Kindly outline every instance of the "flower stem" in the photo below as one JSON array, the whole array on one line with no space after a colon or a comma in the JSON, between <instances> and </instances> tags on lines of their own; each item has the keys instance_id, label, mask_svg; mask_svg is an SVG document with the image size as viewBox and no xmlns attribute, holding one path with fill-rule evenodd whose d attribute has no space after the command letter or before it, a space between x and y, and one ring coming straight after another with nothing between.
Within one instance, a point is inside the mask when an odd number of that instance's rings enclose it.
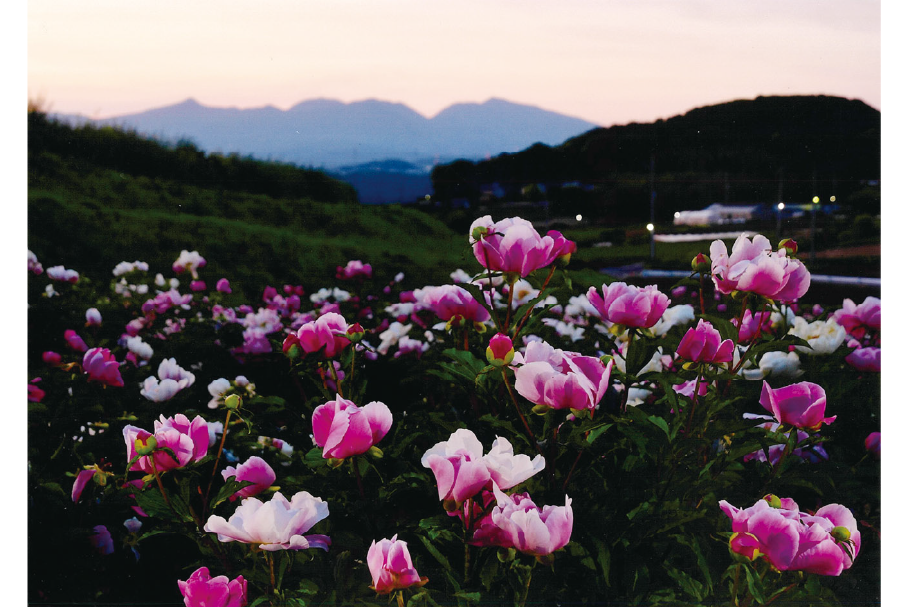
<instances>
[{"instance_id":1,"label":"flower stem","mask_svg":"<svg viewBox=\"0 0 909 607\"><path fill-rule=\"evenodd\" d=\"M208 500L210 492L218 467L219 460L222 453L227 433L232 410L228 408L222 433L222 438L220 442L209 483L203 500L203 513L208 509Z\"/></svg>"},{"instance_id":2,"label":"flower stem","mask_svg":"<svg viewBox=\"0 0 909 607\"><path fill-rule=\"evenodd\" d=\"M330 360L327 363L333 380L335 381L337 393L342 399L344 396L341 384L334 366L334 362Z\"/></svg>"},{"instance_id":3,"label":"flower stem","mask_svg":"<svg viewBox=\"0 0 909 607\"><path fill-rule=\"evenodd\" d=\"M504 367L501 370L504 382L517 412L532 443L540 455L545 457L522 411L518 403Z\"/></svg>"},{"instance_id":4,"label":"flower stem","mask_svg":"<svg viewBox=\"0 0 909 607\"><path fill-rule=\"evenodd\" d=\"M358 489L361 499L365 500L366 498L361 476L359 470L357 463L357 456L350 458L351 467L354 473L357 483Z\"/></svg>"},{"instance_id":5,"label":"flower stem","mask_svg":"<svg viewBox=\"0 0 909 607\"><path fill-rule=\"evenodd\" d=\"M504 327L504 332L508 333L507 332L508 328L510 325L512 310L514 291L514 286L518 279L513 280L509 281L509 286L507 307L505 324Z\"/></svg>"},{"instance_id":6,"label":"flower stem","mask_svg":"<svg viewBox=\"0 0 909 607\"><path fill-rule=\"evenodd\" d=\"M404 607L405 605L404 601L403 590L401 590L396 593L396 596L398 607Z\"/></svg>"},{"instance_id":7,"label":"flower stem","mask_svg":"<svg viewBox=\"0 0 909 607\"><path fill-rule=\"evenodd\" d=\"M165 490L159 474L157 470L156 466L154 462L154 454L148 455L148 460L150 464L160 492L165 502L168 506L173 511L175 515L179 516L176 510L171 503Z\"/></svg>"},{"instance_id":8,"label":"flower stem","mask_svg":"<svg viewBox=\"0 0 909 607\"><path fill-rule=\"evenodd\" d=\"M529 308L526 312L521 320L516 327L514 333L514 337L517 338L521 329L529 318L533 309L534 308ZM555 270L554 264L550 269L549 273L542 286L540 290L540 294L543 294L551 279L553 275Z\"/></svg>"}]
</instances>

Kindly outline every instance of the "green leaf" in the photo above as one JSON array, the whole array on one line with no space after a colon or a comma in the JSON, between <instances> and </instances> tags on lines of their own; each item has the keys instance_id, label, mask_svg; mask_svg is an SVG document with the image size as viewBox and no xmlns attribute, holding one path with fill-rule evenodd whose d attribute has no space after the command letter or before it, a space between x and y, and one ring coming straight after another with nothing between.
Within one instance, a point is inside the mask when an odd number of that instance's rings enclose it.
<instances>
[{"instance_id":1,"label":"green leaf","mask_svg":"<svg viewBox=\"0 0 909 607\"><path fill-rule=\"evenodd\" d=\"M214 497L209 504L209 510L213 511L215 507L227 500L242 488L256 484L252 481L237 481L235 476L230 476L225 482L225 483Z\"/></svg>"},{"instance_id":2,"label":"green leaf","mask_svg":"<svg viewBox=\"0 0 909 607\"><path fill-rule=\"evenodd\" d=\"M626 357L626 373L630 375L637 375L644 366L650 361L657 350L657 345L651 340L638 336L630 342Z\"/></svg>"},{"instance_id":3,"label":"green leaf","mask_svg":"<svg viewBox=\"0 0 909 607\"><path fill-rule=\"evenodd\" d=\"M756 601L760 604L765 604L765 601L761 579L751 566L747 565L743 565L746 575L746 580L749 591Z\"/></svg>"},{"instance_id":4,"label":"green leaf","mask_svg":"<svg viewBox=\"0 0 909 607\"><path fill-rule=\"evenodd\" d=\"M665 564L665 568L668 575L672 578L677 581L682 590L698 602L703 601L706 595L705 589L703 584L692 577L688 574L674 567Z\"/></svg>"},{"instance_id":5,"label":"green leaf","mask_svg":"<svg viewBox=\"0 0 909 607\"><path fill-rule=\"evenodd\" d=\"M652 415L647 418L651 423L662 429L668 438L670 438L670 432L668 424L664 418Z\"/></svg>"},{"instance_id":6,"label":"green leaf","mask_svg":"<svg viewBox=\"0 0 909 607\"><path fill-rule=\"evenodd\" d=\"M446 571L451 572L452 568L447 558L436 548L428 538L422 535L417 535L427 550L439 563Z\"/></svg>"},{"instance_id":7,"label":"green leaf","mask_svg":"<svg viewBox=\"0 0 909 607\"><path fill-rule=\"evenodd\" d=\"M615 424L609 423L597 427L591 430L590 431L586 439L589 444L591 444L600 436Z\"/></svg>"}]
</instances>

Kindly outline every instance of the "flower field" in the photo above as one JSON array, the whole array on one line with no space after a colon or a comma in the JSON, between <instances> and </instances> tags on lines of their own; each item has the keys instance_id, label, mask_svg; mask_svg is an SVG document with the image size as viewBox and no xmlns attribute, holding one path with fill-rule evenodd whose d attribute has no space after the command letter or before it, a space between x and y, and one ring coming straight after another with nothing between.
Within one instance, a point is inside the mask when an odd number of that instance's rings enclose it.
<instances>
[{"instance_id":1,"label":"flower field","mask_svg":"<svg viewBox=\"0 0 909 607\"><path fill-rule=\"evenodd\" d=\"M259 298L249 301L224 277L208 273L205 251L174 251L171 268L124 260L102 280L28 253L28 594L30 603L217 606L294 605L512 605L550 604L627 605L852 605L880 603L881 303L875 296L825 307L812 302L811 273L796 256L798 243L741 236L731 248L719 240L692 260L691 275L668 290L613 281L579 291L571 281L571 258L578 246L555 230L543 235L521 218L476 218L462 244L472 252L472 267L451 268L450 283L404 290L406 268L373 268L367 260L351 260L317 289L262 283Z\"/></svg>"}]
</instances>

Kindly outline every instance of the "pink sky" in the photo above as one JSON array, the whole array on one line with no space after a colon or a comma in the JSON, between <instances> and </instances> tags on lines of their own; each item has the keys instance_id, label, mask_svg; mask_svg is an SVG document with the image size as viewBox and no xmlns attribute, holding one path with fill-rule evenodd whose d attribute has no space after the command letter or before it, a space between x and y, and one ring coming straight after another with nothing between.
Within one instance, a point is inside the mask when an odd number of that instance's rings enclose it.
<instances>
[{"instance_id":1,"label":"pink sky","mask_svg":"<svg viewBox=\"0 0 909 607\"><path fill-rule=\"evenodd\" d=\"M875 0L683 0L594 1L466 0L445 3L420 0L274 0L266 2L227 0L84 0L28 0L28 95L42 100L50 110L105 117L172 104L191 97L209 106L255 107L270 104L285 109L302 100L323 97L351 101L373 98L404 103L428 117L454 102L481 102L493 96L529 104L607 125L669 117L699 106L761 95L826 94L860 99L881 109L881 6Z\"/></svg>"}]
</instances>

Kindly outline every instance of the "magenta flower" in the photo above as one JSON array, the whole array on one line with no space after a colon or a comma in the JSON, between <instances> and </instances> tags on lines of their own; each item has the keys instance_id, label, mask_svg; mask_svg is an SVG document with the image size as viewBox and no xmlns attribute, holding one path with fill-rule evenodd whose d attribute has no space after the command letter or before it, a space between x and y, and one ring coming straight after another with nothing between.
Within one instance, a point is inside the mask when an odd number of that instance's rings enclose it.
<instances>
[{"instance_id":1,"label":"magenta flower","mask_svg":"<svg viewBox=\"0 0 909 607\"><path fill-rule=\"evenodd\" d=\"M191 422L184 414L178 414L171 418L166 418L162 415L154 423L154 434L140 428L129 425L124 427L123 434L127 449L127 460L131 461L138 455L136 445L137 440L146 445L150 436L154 436L158 449L151 456L158 472L186 466L205 457L210 443L208 424L201 416L196 416ZM150 456L145 455L140 457L131 465L130 470L153 474ZM176 456L176 460L168 453L159 449L170 448Z\"/></svg>"},{"instance_id":2,"label":"magenta flower","mask_svg":"<svg viewBox=\"0 0 909 607\"><path fill-rule=\"evenodd\" d=\"M261 549L269 551L319 548L327 551L331 541L327 536L318 534L303 535L317 523L329 516L328 503L304 491L296 493L289 502L280 492L276 492L269 501L263 503L254 497L245 498L228 521L219 516L211 516L204 527L205 532L216 533L219 541L224 542L237 541L257 545Z\"/></svg>"},{"instance_id":3,"label":"magenta flower","mask_svg":"<svg viewBox=\"0 0 909 607\"><path fill-rule=\"evenodd\" d=\"M721 240L716 240L710 246L711 267L714 284L719 292L727 294L733 291L751 292L778 301L793 301L805 295L810 284L810 274L798 259L787 257L786 248L773 252L769 240L761 235L755 235L752 241L743 233L735 242L731 254L727 254L726 244Z\"/></svg>"},{"instance_id":4,"label":"magenta flower","mask_svg":"<svg viewBox=\"0 0 909 607\"><path fill-rule=\"evenodd\" d=\"M851 366L860 371L881 372L881 349L876 347L866 347L864 348L857 348L845 357L845 361Z\"/></svg>"},{"instance_id":5,"label":"magenta flower","mask_svg":"<svg viewBox=\"0 0 909 607\"><path fill-rule=\"evenodd\" d=\"M95 471L94 469L81 470L77 475L72 488L71 495L72 500L74 503L79 500L84 489L88 482L94 477Z\"/></svg>"},{"instance_id":6,"label":"magenta flower","mask_svg":"<svg viewBox=\"0 0 909 607\"><path fill-rule=\"evenodd\" d=\"M225 481L233 476L237 482L250 481L254 484L242 488L230 497L231 501L240 498L252 497L268 489L276 479L275 473L268 463L258 456L252 456L237 467L229 466L222 470L222 476Z\"/></svg>"},{"instance_id":7,"label":"magenta flower","mask_svg":"<svg viewBox=\"0 0 909 607\"><path fill-rule=\"evenodd\" d=\"M850 299L844 300L842 309L835 311L833 317L851 336L861 339L867 331L880 331L881 323L881 302L879 298L868 296L862 303L857 305Z\"/></svg>"},{"instance_id":8,"label":"magenta flower","mask_svg":"<svg viewBox=\"0 0 909 607\"><path fill-rule=\"evenodd\" d=\"M498 367L510 364L515 356L515 352L511 338L502 333L498 333L491 338L486 351L486 357L489 364Z\"/></svg>"},{"instance_id":9,"label":"magenta flower","mask_svg":"<svg viewBox=\"0 0 909 607\"><path fill-rule=\"evenodd\" d=\"M869 453L873 454L875 458L880 459L881 449L881 432L871 432L866 438L864 442L865 448Z\"/></svg>"},{"instance_id":10,"label":"magenta flower","mask_svg":"<svg viewBox=\"0 0 909 607\"><path fill-rule=\"evenodd\" d=\"M341 459L365 453L386 435L392 424L392 414L386 405L380 402L372 402L361 408L356 406L353 402L336 395L336 399L317 407L312 416L313 438L315 444L323 448L323 458Z\"/></svg>"},{"instance_id":11,"label":"magenta flower","mask_svg":"<svg viewBox=\"0 0 909 607\"><path fill-rule=\"evenodd\" d=\"M551 236L540 236L530 222L519 217L507 218L494 223L488 215L475 220L470 227L470 243L473 248L474 256L483 267L493 271L519 275L525 277L535 270L549 265L553 262L555 242Z\"/></svg>"},{"instance_id":12,"label":"magenta flower","mask_svg":"<svg viewBox=\"0 0 909 607\"><path fill-rule=\"evenodd\" d=\"M339 266L337 267L336 278L343 280L349 280L357 278L361 278L364 279L372 277L372 269L371 265L367 263L365 264L359 260L351 260L343 267Z\"/></svg>"},{"instance_id":13,"label":"magenta flower","mask_svg":"<svg viewBox=\"0 0 909 607\"><path fill-rule=\"evenodd\" d=\"M229 282L227 278L222 278L217 281L216 286L216 291L229 294L233 292L232 291Z\"/></svg>"},{"instance_id":14,"label":"magenta flower","mask_svg":"<svg viewBox=\"0 0 909 607\"><path fill-rule=\"evenodd\" d=\"M758 336L770 332L772 327L772 323L771 319L772 313L768 311L766 312L752 314L751 310L746 309L739 328L738 339L739 343L744 343L754 339ZM731 322L738 327L739 319L734 317Z\"/></svg>"},{"instance_id":15,"label":"magenta flower","mask_svg":"<svg viewBox=\"0 0 909 607\"><path fill-rule=\"evenodd\" d=\"M454 501L457 506L476 494L490 481L491 477L483 456L483 446L471 430L459 429L452 434L447 441L439 442L426 452L421 459L422 466L431 469L436 479L439 499Z\"/></svg>"},{"instance_id":16,"label":"magenta flower","mask_svg":"<svg viewBox=\"0 0 909 607\"><path fill-rule=\"evenodd\" d=\"M729 339L721 341L721 335L710 322L700 319L696 327L688 330L681 340L676 352L681 359L693 362L718 364L732 361L734 346L733 342Z\"/></svg>"},{"instance_id":17,"label":"magenta flower","mask_svg":"<svg viewBox=\"0 0 909 607\"><path fill-rule=\"evenodd\" d=\"M89 540L95 551L103 555L113 554L114 550L114 543L108 528L104 525L97 525L93 527L93 534L89 535Z\"/></svg>"},{"instance_id":18,"label":"magenta flower","mask_svg":"<svg viewBox=\"0 0 909 607\"><path fill-rule=\"evenodd\" d=\"M530 342L523 354L517 352L512 363L515 373L515 388L524 398L537 405L545 405L555 409L594 410L604 395L608 387L613 361L606 365L599 359L557 349L545 342Z\"/></svg>"},{"instance_id":19,"label":"magenta flower","mask_svg":"<svg viewBox=\"0 0 909 607\"><path fill-rule=\"evenodd\" d=\"M570 541L573 524L573 512L571 508L571 500L566 494L564 506L545 506L541 509L537 507L526 493L510 496L505 494L494 484L493 489L497 503L488 517L482 521L474 535L472 543L487 546L492 545L515 549L523 553L538 556L548 555L562 548Z\"/></svg>"},{"instance_id":20,"label":"magenta flower","mask_svg":"<svg viewBox=\"0 0 909 607\"><path fill-rule=\"evenodd\" d=\"M819 385L809 382L801 382L773 390L765 380L759 402L764 408L772 413L777 422L807 430L818 430L822 424L831 424L837 417L824 417L826 405L826 395L824 389Z\"/></svg>"},{"instance_id":21,"label":"magenta flower","mask_svg":"<svg viewBox=\"0 0 909 607\"><path fill-rule=\"evenodd\" d=\"M178 587L184 598L184 607L244 607L247 603L247 583L242 574L233 580L229 580L227 576L219 576L212 578L207 567L201 567L191 574L189 578L185 581L178 580Z\"/></svg>"},{"instance_id":22,"label":"magenta flower","mask_svg":"<svg viewBox=\"0 0 909 607\"><path fill-rule=\"evenodd\" d=\"M27 398L28 402L41 402L46 394L41 388L39 388L36 384L42 380L39 376L28 382L28 394Z\"/></svg>"},{"instance_id":23,"label":"magenta flower","mask_svg":"<svg viewBox=\"0 0 909 607\"><path fill-rule=\"evenodd\" d=\"M655 285L650 285L642 288L621 282L602 285L602 297L595 287L590 287L587 293L587 298L601 318L610 322L630 327L647 328L654 326L660 319L670 303L669 297L659 291Z\"/></svg>"},{"instance_id":24,"label":"magenta flower","mask_svg":"<svg viewBox=\"0 0 909 607\"><path fill-rule=\"evenodd\" d=\"M797 505L792 509L793 502L784 504L789 507L774 508L764 499L760 499L750 508L740 510L724 500L719 502L719 507L732 521L733 535L730 540L730 549L751 559L761 556L777 569L781 571L788 570L798 550L799 542L798 519L800 514Z\"/></svg>"},{"instance_id":25,"label":"magenta flower","mask_svg":"<svg viewBox=\"0 0 909 607\"><path fill-rule=\"evenodd\" d=\"M62 358L60 354L52 351L45 351L42 355L42 360L47 364L53 366L59 366L62 362Z\"/></svg>"},{"instance_id":26,"label":"magenta flower","mask_svg":"<svg viewBox=\"0 0 909 607\"><path fill-rule=\"evenodd\" d=\"M72 329L64 331L64 338L66 341L68 346L75 351L84 353L89 349L80 336Z\"/></svg>"},{"instance_id":27,"label":"magenta flower","mask_svg":"<svg viewBox=\"0 0 909 607\"><path fill-rule=\"evenodd\" d=\"M199 292L204 291L207 287L206 283L201 280L193 280L190 284L190 290L194 292Z\"/></svg>"},{"instance_id":28,"label":"magenta flower","mask_svg":"<svg viewBox=\"0 0 909 607\"><path fill-rule=\"evenodd\" d=\"M551 230L546 234L553 239L554 243L552 251L553 260L558 260L563 264L569 263L571 257L577 250L577 244L573 241L568 240L559 231Z\"/></svg>"},{"instance_id":29,"label":"magenta flower","mask_svg":"<svg viewBox=\"0 0 909 607\"><path fill-rule=\"evenodd\" d=\"M82 366L85 374L89 376L89 381L96 381L105 385L117 387L122 387L124 383L119 370L119 364L108 349L104 348L93 348L85 353Z\"/></svg>"},{"instance_id":30,"label":"magenta flower","mask_svg":"<svg viewBox=\"0 0 909 607\"><path fill-rule=\"evenodd\" d=\"M342 351L351 341L345 336L349 327L343 316L337 313L330 312L324 314L314 321L308 322L302 325L296 333L297 343L305 353L317 353L324 348L325 357L332 358Z\"/></svg>"},{"instance_id":31,"label":"magenta flower","mask_svg":"<svg viewBox=\"0 0 909 607\"><path fill-rule=\"evenodd\" d=\"M845 570L851 567L860 550L861 544L861 537L855 518L847 508L838 504L829 504L821 508L813 515L802 513L797 527L799 535L798 549L789 566L790 570L798 570L823 575L838 576Z\"/></svg>"},{"instance_id":32,"label":"magenta flower","mask_svg":"<svg viewBox=\"0 0 909 607\"><path fill-rule=\"evenodd\" d=\"M444 285L433 287L426 287L418 291L420 298L419 303L431 309L441 320L450 322L454 324L462 320L468 322L484 322L490 318L488 311L474 299L468 291L456 285Z\"/></svg>"},{"instance_id":33,"label":"magenta flower","mask_svg":"<svg viewBox=\"0 0 909 607\"><path fill-rule=\"evenodd\" d=\"M381 595L388 594L395 591L415 586L420 587L428 583L428 578L421 578L413 565L406 542L397 539L397 533L392 538L379 540L378 545L374 540L369 548L367 555L367 563L373 582L371 588Z\"/></svg>"}]
</instances>

